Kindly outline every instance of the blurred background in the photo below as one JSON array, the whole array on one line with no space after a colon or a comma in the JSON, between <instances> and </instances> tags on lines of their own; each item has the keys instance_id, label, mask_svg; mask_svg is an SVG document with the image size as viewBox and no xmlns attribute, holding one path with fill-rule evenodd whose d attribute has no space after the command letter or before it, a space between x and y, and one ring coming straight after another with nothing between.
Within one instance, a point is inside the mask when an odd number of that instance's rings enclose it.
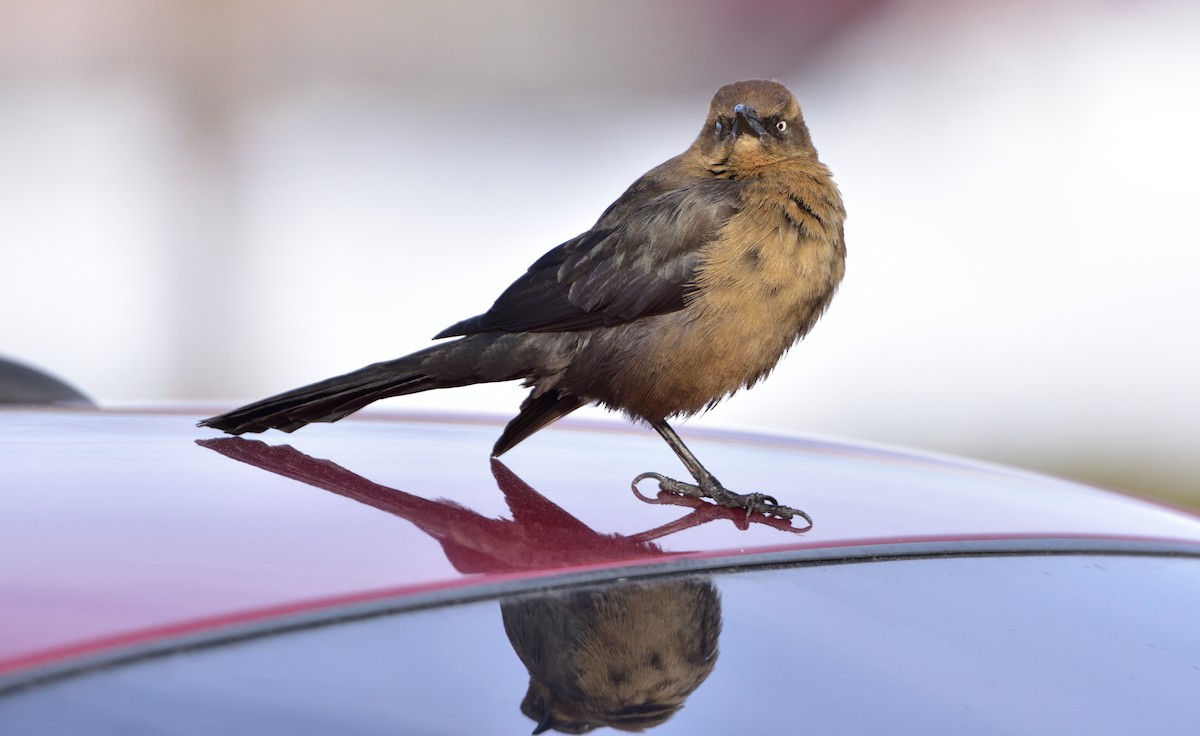
<instances>
[{"instance_id":1,"label":"blurred background","mask_svg":"<svg viewBox=\"0 0 1200 736\"><path fill-rule=\"evenodd\" d=\"M1200 240L1193 225L1200 173L1200 3L1171 1L731 0L566 3L543 0L417 3L375 0L0 0L0 354L48 368L104 403L206 401L232 405L417 349L442 327L479 312L540 253L582 231L643 171L684 149L700 129L710 96L720 84L751 77L777 78L797 93L822 158L834 172L848 207L848 275L827 316L765 383L686 425L832 435L968 455L1200 505ZM525 393L514 384L405 397L390 406L512 414Z\"/></svg>"}]
</instances>

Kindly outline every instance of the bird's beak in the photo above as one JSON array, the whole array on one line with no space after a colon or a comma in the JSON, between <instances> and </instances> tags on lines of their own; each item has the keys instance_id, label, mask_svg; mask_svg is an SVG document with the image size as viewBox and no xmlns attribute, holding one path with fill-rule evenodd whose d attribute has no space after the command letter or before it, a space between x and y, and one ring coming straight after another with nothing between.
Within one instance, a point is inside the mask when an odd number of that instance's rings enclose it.
<instances>
[{"instance_id":1,"label":"bird's beak","mask_svg":"<svg viewBox=\"0 0 1200 736\"><path fill-rule=\"evenodd\" d=\"M552 709L548 709L538 724L532 732L533 736L536 736L549 730L555 726L554 714Z\"/></svg>"},{"instance_id":2,"label":"bird's beak","mask_svg":"<svg viewBox=\"0 0 1200 736\"><path fill-rule=\"evenodd\" d=\"M755 109L747 104L737 104L734 108L735 115L732 130L734 139L747 132L751 132L757 137L762 138L767 132L761 122Z\"/></svg>"}]
</instances>

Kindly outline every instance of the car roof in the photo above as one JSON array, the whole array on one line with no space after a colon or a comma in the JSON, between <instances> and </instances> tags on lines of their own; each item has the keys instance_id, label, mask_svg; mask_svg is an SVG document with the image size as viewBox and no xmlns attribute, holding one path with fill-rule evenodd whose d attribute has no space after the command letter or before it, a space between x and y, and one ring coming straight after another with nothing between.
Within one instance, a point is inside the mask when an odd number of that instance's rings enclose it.
<instances>
[{"instance_id":1,"label":"car roof","mask_svg":"<svg viewBox=\"0 0 1200 736\"><path fill-rule=\"evenodd\" d=\"M560 421L500 460L487 457L503 423L494 419L372 412L289 436L271 432L260 439L232 438L194 427L199 411L6 410L0 429L0 588L6 601L0 650L0 689L10 679L164 640L385 600L428 605L536 585L567 575L609 579L645 571L753 564L787 555L789 559L833 560L935 551L1108 550L1200 550L1200 519L1189 513L1054 478L953 458L827 440L684 431L693 449L734 490L766 492L805 510L815 519L811 530L673 498L659 504L647 482L636 497L629 481L644 470L682 474L673 455L652 433L616 424Z\"/></svg>"}]
</instances>

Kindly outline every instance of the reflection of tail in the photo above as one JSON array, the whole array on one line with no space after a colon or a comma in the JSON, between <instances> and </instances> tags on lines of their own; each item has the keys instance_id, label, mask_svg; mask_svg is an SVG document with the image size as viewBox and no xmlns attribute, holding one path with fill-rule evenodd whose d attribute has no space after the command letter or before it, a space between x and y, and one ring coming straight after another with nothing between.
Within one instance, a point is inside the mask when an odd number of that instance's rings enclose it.
<instances>
[{"instance_id":1,"label":"reflection of tail","mask_svg":"<svg viewBox=\"0 0 1200 736\"><path fill-rule=\"evenodd\" d=\"M448 500L430 500L372 482L328 460L313 458L289 446L272 446L258 440L227 437L195 441L201 446L236 460L354 500L410 521L441 544L447 559L462 573L495 573L525 570L540 570L621 560L652 561L665 553L649 540L689 525L676 523L633 537L598 533L541 495L497 460L492 460L492 472L513 514L512 520L487 517Z\"/></svg>"},{"instance_id":2,"label":"reflection of tail","mask_svg":"<svg viewBox=\"0 0 1200 736\"><path fill-rule=\"evenodd\" d=\"M199 424L237 435L275 429L291 432L312 422L334 422L380 399L429 390L526 377L530 369L528 362L511 359L524 357L521 350L490 349L505 337L494 334L479 335L432 347L395 360L374 364L347 374L327 379L250 404L225 414L203 420Z\"/></svg>"}]
</instances>

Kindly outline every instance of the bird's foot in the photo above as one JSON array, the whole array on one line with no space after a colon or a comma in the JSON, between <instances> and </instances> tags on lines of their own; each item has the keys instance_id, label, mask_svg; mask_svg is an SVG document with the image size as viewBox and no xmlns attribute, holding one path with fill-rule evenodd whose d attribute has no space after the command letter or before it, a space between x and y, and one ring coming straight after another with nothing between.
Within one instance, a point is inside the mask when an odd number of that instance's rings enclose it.
<instances>
[{"instance_id":1,"label":"bird's foot","mask_svg":"<svg viewBox=\"0 0 1200 736\"><path fill-rule=\"evenodd\" d=\"M761 493L737 494L723 487L715 477L711 477L696 484L679 481L654 472L645 472L633 479L635 491L638 483L648 478L658 481L659 491L694 498L708 498L725 507L735 509L745 509L747 516L756 513L788 520L798 516L805 520L811 526L813 519L804 511L780 504L773 496Z\"/></svg>"}]
</instances>

